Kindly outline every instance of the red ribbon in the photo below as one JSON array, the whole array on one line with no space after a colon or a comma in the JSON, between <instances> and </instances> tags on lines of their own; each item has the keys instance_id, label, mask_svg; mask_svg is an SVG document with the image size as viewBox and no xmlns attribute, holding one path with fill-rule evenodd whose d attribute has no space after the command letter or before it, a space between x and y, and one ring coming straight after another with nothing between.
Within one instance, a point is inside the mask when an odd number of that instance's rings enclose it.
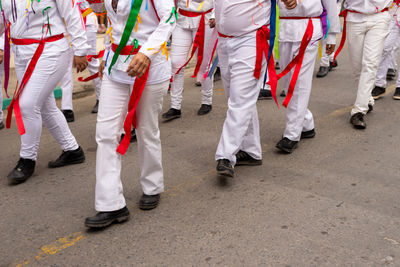
<instances>
[{"instance_id":1,"label":"red ribbon","mask_svg":"<svg viewBox=\"0 0 400 267\"><path fill-rule=\"evenodd\" d=\"M45 47L45 43L50 42L54 42L63 38L65 38L63 34L56 35L46 38L40 40L32 39L12 39L13 45L24 45L39 44L25 72L20 85L18 89L14 93L13 98L8 108L8 112L6 122L6 127L10 128L11 124L11 120L13 111L14 109L15 113L16 121L20 136L21 135L25 134L25 130L20 109L19 102L19 98L21 94L29 80L32 75L38 61Z\"/></svg>"},{"instance_id":2,"label":"red ribbon","mask_svg":"<svg viewBox=\"0 0 400 267\"><path fill-rule=\"evenodd\" d=\"M214 9L211 9L205 12L196 12L188 11L181 9L179 9L179 13L184 16L189 17L196 17L201 16L199 26L194 39L193 46L191 53L191 55L187 62L181 67L179 69L176 73L175 75L179 73L190 61L194 55L196 51L197 50L198 50L197 55L197 61L194 73L191 78L196 78L203 60L204 51L205 29L205 15L210 12Z\"/></svg>"},{"instance_id":3,"label":"red ribbon","mask_svg":"<svg viewBox=\"0 0 400 267\"><path fill-rule=\"evenodd\" d=\"M104 56L105 51L104 49L102 50L96 55L89 55L88 54L87 59L90 63L92 59L96 59L101 58Z\"/></svg>"},{"instance_id":4,"label":"red ribbon","mask_svg":"<svg viewBox=\"0 0 400 267\"><path fill-rule=\"evenodd\" d=\"M96 73L86 78L80 77L78 79L79 82L88 82L95 79L99 77L99 72Z\"/></svg>"}]
</instances>

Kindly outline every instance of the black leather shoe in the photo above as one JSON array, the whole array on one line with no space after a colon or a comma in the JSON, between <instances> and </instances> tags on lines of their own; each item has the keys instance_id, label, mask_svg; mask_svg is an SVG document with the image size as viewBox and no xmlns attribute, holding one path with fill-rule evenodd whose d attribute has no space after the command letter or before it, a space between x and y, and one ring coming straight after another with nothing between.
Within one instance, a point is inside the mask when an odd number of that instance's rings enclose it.
<instances>
[{"instance_id":1,"label":"black leather shoe","mask_svg":"<svg viewBox=\"0 0 400 267\"><path fill-rule=\"evenodd\" d=\"M393 96L393 99L398 100L400 100L400 87L397 87L395 90L395 92Z\"/></svg>"},{"instance_id":2,"label":"black leather shoe","mask_svg":"<svg viewBox=\"0 0 400 267\"><path fill-rule=\"evenodd\" d=\"M176 109L172 108L170 108L167 112L162 115L162 117L164 120L165 121L170 121L181 117L181 110Z\"/></svg>"},{"instance_id":3,"label":"black leather shoe","mask_svg":"<svg viewBox=\"0 0 400 267\"><path fill-rule=\"evenodd\" d=\"M372 97L376 100L383 96L385 94L386 90L385 88L377 86L375 86L372 91L371 93Z\"/></svg>"},{"instance_id":4,"label":"black leather shoe","mask_svg":"<svg viewBox=\"0 0 400 267\"><path fill-rule=\"evenodd\" d=\"M258 160L250 156L247 152L243 151L240 150L236 155L236 166L241 166L245 165L252 166L262 165L262 160Z\"/></svg>"},{"instance_id":5,"label":"black leather shoe","mask_svg":"<svg viewBox=\"0 0 400 267\"><path fill-rule=\"evenodd\" d=\"M298 141L293 141L285 137L284 137L277 143L276 148L277 148L284 152L289 154L293 152L296 147L297 147Z\"/></svg>"},{"instance_id":6,"label":"black leather shoe","mask_svg":"<svg viewBox=\"0 0 400 267\"><path fill-rule=\"evenodd\" d=\"M285 91L283 89L280 95L281 97L285 97L286 95Z\"/></svg>"},{"instance_id":7,"label":"black leather shoe","mask_svg":"<svg viewBox=\"0 0 400 267\"><path fill-rule=\"evenodd\" d=\"M98 212L95 216L86 218L85 221L85 226L91 228L103 228L109 226L114 223L121 223L126 221L129 220L130 216L129 210L125 207L119 210L108 212Z\"/></svg>"},{"instance_id":8,"label":"black leather shoe","mask_svg":"<svg viewBox=\"0 0 400 267\"><path fill-rule=\"evenodd\" d=\"M369 104L368 105L368 109L367 113L369 113L373 111L373 105Z\"/></svg>"},{"instance_id":9,"label":"black leather shoe","mask_svg":"<svg viewBox=\"0 0 400 267\"><path fill-rule=\"evenodd\" d=\"M258 97L258 100L271 99L272 97L271 90L261 89Z\"/></svg>"},{"instance_id":10,"label":"black leather shoe","mask_svg":"<svg viewBox=\"0 0 400 267\"><path fill-rule=\"evenodd\" d=\"M98 113L99 100L96 100L96 102L93 108L92 109L91 113L95 113L94 114Z\"/></svg>"},{"instance_id":11,"label":"black leather shoe","mask_svg":"<svg viewBox=\"0 0 400 267\"><path fill-rule=\"evenodd\" d=\"M136 133L135 129L132 129L131 132L131 136L130 143L134 143L137 139ZM120 143L125 136L125 133L122 133L121 136Z\"/></svg>"},{"instance_id":12,"label":"black leather shoe","mask_svg":"<svg viewBox=\"0 0 400 267\"><path fill-rule=\"evenodd\" d=\"M78 147L78 149L70 151L63 151L61 155L54 161L49 162L48 165L49 168L54 168L61 167L69 165L83 163L85 160L85 156L83 151L81 147Z\"/></svg>"},{"instance_id":13,"label":"black leather shoe","mask_svg":"<svg viewBox=\"0 0 400 267\"><path fill-rule=\"evenodd\" d=\"M234 177L234 170L232 165L228 159L221 159L217 160L217 165L216 169L219 175L231 177Z\"/></svg>"},{"instance_id":14,"label":"black leather shoe","mask_svg":"<svg viewBox=\"0 0 400 267\"><path fill-rule=\"evenodd\" d=\"M388 69L386 79L389 80L394 80L396 76L396 70L394 69Z\"/></svg>"},{"instance_id":15,"label":"black leather shoe","mask_svg":"<svg viewBox=\"0 0 400 267\"><path fill-rule=\"evenodd\" d=\"M36 162L33 160L28 159L20 158L15 168L9 173L7 177L9 182L9 184L19 184L25 182L28 178L32 176L34 172Z\"/></svg>"},{"instance_id":16,"label":"black leather shoe","mask_svg":"<svg viewBox=\"0 0 400 267\"><path fill-rule=\"evenodd\" d=\"M4 123L2 122L4 121L0 121L0 130L4 129L5 127Z\"/></svg>"},{"instance_id":17,"label":"black leather shoe","mask_svg":"<svg viewBox=\"0 0 400 267\"><path fill-rule=\"evenodd\" d=\"M67 122L74 122L74 112L71 110L62 110L62 112L65 117Z\"/></svg>"},{"instance_id":18,"label":"black leather shoe","mask_svg":"<svg viewBox=\"0 0 400 267\"><path fill-rule=\"evenodd\" d=\"M338 63L336 59L335 62L329 62L329 71L330 71L338 66Z\"/></svg>"},{"instance_id":19,"label":"black leather shoe","mask_svg":"<svg viewBox=\"0 0 400 267\"><path fill-rule=\"evenodd\" d=\"M364 129L366 128L366 124L364 120L364 115L360 112L351 116L350 121L351 124L357 129Z\"/></svg>"},{"instance_id":20,"label":"black leather shoe","mask_svg":"<svg viewBox=\"0 0 400 267\"><path fill-rule=\"evenodd\" d=\"M212 109L212 105L210 105L202 104L200 108L197 113L199 116L208 114Z\"/></svg>"},{"instance_id":21,"label":"black leather shoe","mask_svg":"<svg viewBox=\"0 0 400 267\"><path fill-rule=\"evenodd\" d=\"M149 195L143 194L139 202L139 208L142 210L150 210L155 208L158 206L160 199L160 194L153 195Z\"/></svg>"},{"instance_id":22,"label":"black leather shoe","mask_svg":"<svg viewBox=\"0 0 400 267\"><path fill-rule=\"evenodd\" d=\"M327 76L327 75L329 72L329 67L320 66L319 70L316 76L317 78L321 78Z\"/></svg>"},{"instance_id":23,"label":"black leather shoe","mask_svg":"<svg viewBox=\"0 0 400 267\"><path fill-rule=\"evenodd\" d=\"M301 135L301 139L314 138L316 134L315 129L313 129L311 130L302 132Z\"/></svg>"}]
</instances>

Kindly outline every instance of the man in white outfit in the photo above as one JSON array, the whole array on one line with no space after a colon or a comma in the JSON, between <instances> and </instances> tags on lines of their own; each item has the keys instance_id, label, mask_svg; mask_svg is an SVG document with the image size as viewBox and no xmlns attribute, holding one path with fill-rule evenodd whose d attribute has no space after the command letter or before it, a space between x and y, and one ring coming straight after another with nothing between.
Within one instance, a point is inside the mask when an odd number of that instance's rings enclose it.
<instances>
[{"instance_id":1,"label":"man in white outfit","mask_svg":"<svg viewBox=\"0 0 400 267\"><path fill-rule=\"evenodd\" d=\"M173 74L170 93L171 99L171 108L166 112L162 116L165 121L169 121L181 117L181 105L183 97L184 83L184 66L187 60L190 49L196 40L197 32L203 35L204 41L198 44L197 54L200 55L198 50L203 47L203 54L205 54L208 47L212 31L210 23L214 19L213 0L178 0L178 16L177 25L172 35L171 50L171 54L172 72ZM213 76L204 79L204 76L208 70L208 62L205 57L198 57L196 65L199 67L196 77L201 84L202 88L202 95L201 106L198 111L198 115L204 115L209 113L212 108L213 82ZM201 23L206 26L202 32Z\"/></svg>"},{"instance_id":2,"label":"man in white outfit","mask_svg":"<svg viewBox=\"0 0 400 267\"><path fill-rule=\"evenodd\" d=\"M258 115L256 103L263 80L266 64L266 58L257 58L257 51L263 50L263 47L257 47L257 38L267 27L270 18L271 2L266 0L261 1L243 0L233 2L221 0L215 0L215 14L216 26L219 35L218 52L222 79L228 100L228 109L215 157L218 174L230 177L234 177L234 165L262 165L262 159ZM296 0L289 0L284 2L290 8L295 8ZM256 77L255 71L261 67L260 77ZM268 42L265 35L259 41ZM256 68L256 61L261 65Z\"/></svg>"},{"instance_id":3,"label":"man in white outfit","mask_svg":"<svg viewBox=\"0 0 400 267\"><path fill-rule=\"evenodd\" d=\"M67 52L70 47L69 42L65 37L66 33L66 26L71 37L71 41L74 52L74 62L79 72L83 71L87 65L86 57L88 48L84 31L82 26L80 13L78 8L72 1L57 0L29 1L28 8L25 1L18 1L14 4L10 1L3 1L2 6L5 13L6 21L11 22L10 31L15 59L15 68L18 80L20 85L14 98L10 105L7 120L7 127L10 127L12 113L15 112L15 118L21 138L20 160L8 176L9 182L13 184L25 182L34 172L43 123L60 145L63 151L61 155L57 160L48 163L48 167L53 168L84 162L85 158L83 151L72 134L62 113L57 107L53 93L54 89L64 75L66 70L65 62L71 60ZM0 23L0 31L4 32L3 19ZM51 25L47 25L47 21L51 21Z\"/></svg>"},{"instance_id":4,"label":"man in white outfit","mask_svg":"<svg viewBox=\"0 0 400 267\"><path fill-rule=\"evenodd\" d=\"M280 150L287 153L291 153L296 147L301 138L311 138L315 136L314 123L313 115L308 108L308 105L312 87L312 83L315 60L318 53L318 40L324 37L323 28L321 16L325 7L330 26L326 42L326 46L327 54L333 54L336 42L336 36L340 31L340 24L335 1L329 0L310 0L300 2L294 10L288 10L283 3L279 2L280 16L280 28L278 37L280 54L280 65L284 70L294 58L300 54L303 37L311 25L313 26L311 39L305 50L298 78L294 88L293 96L287 106L286 115L286 128L283 134L283 138L277 143L276 147ZM291 74L284 77L283 86L287 93L295 72L292 70Z\"/></svg>"},{"instance_id":5,"label":"man in white outfit","mask_svg":"<svg viewBox=\"0 0 400 267\"><path fill-rule=\"evenodd\" d=\"M158 122L158 116L162 108L163 97L167 92L171 75L171 65L166 56L166 45L176 22L167 19L174 16L174 1L166 0L149 1L147 9L145 1L136 0L131 6L132 0L104 0L105 5L112 28L111 32L114 42L106 45L106 51L104 60L101 66L105 66L102 85L96 129L96 140L98 145L96 163L96 180L95 209L99 212L94 216L86 219L85 226L96 228L108 226L115 222L121 222L129 219L129 212L126 206L121 179L121 154L125 154L130 142L130 131L133 124L136 129L141 175L140 180L143 192L139 205L140 209L147 210L157 207L160 199L160 195L164 190L161 143ZM126 135L119 145L123 125ZM104 72L100 66L100 73ZM140 18L140 22L135 19Z\"/></svg>"},{"instance_id":6,"label":"man in white outfit","mask_svg":"<svg viewBox=\"0 0 400 267\"><path fill-rule=\"evenodd\" d=\"M377 72L374 89L372 91L372 95L375 101L376 100L383 96L386 92L387 80L395 76L395 69L393 62L396 62L399 48L400 44L400 28L398 24L397 19L400 14L399 6L395 4L394 11L395 13L392 18L389 29L390 32L386 40L379 67ZM396 89L394 93L393 98L400 101L400 76L399 74L396 84Z\"/></svg>"}]
</instances>

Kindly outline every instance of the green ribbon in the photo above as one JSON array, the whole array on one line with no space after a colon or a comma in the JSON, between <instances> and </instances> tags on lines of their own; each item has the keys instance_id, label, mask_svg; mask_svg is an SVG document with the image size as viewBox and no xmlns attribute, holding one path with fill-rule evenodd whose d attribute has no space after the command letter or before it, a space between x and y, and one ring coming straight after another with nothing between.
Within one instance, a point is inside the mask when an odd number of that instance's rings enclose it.
<instances>
[{"instance_id":1,"label":"green ribbon","mask_svg":"<svg viewBox=\"0 0 400 267\"><path fill-rule=\"evenodd\" d=\"M170 23L172 24L178 20L178 15L176 10L175 7L173 7L171 13L169 17L165 23L171 22ZM175 17L175 21L170 20L174 17Z\"/></svg>"},{"instance_id":2,"label":"green ribbon","mask_svg":"<svg viewBox=\"0 0 400 267\"><path fill-rule=\"evenodd\" d=\"M114 54L110 65L108 69L108 73L110 74L112 68L115 64L122 50L127 44L129 40L130 36L132 32L138 16L143 0L135 0L132 6L131 7L130 13L126 24L122 35L121 40Z\"/></svg>"},{"instance_id":3,"label":"green ribbon","mask_svg":"<svg viewBox=\"0 0 400 267\"><path fill-rule=\"evenodd\" d=\"M126 63L128 59L129 59L132 54L139 46L138 40L135 38L132 43L133 47L133 48L128 56L125 60L124 63Z\"/></svg>"}]
</instances>

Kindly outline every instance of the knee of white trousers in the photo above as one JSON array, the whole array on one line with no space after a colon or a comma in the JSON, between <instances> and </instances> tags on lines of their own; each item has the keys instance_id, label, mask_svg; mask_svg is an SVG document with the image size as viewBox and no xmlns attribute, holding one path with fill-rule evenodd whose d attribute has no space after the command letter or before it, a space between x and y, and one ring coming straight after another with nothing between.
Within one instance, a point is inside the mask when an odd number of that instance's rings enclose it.
<instances>
[{"instance_id":1,"label":"knee of white trousers","mask_svg":"<svg viewBox=\"0 0 400 267\"><path fill-rule=\"evenodd\" d=\"M181 109L181 105L183 98L183 90L184 80L184 76L183 69L181 72L173 77L173 81L171 84L170 94L171 100L171 108L173 108L179 110Z\"/></svg>"},{"instance_id":2,"label":"knee of white trousers","mask_svg":"<svg viewBox=\"0 0 400 267\"><path fill-rule=\"evenodd\" d=\"M212 104L213 88L213 82L212 78L207 78L201 82L202 86L202 104L210 105Z\"/></svg>"}]
</instances>

